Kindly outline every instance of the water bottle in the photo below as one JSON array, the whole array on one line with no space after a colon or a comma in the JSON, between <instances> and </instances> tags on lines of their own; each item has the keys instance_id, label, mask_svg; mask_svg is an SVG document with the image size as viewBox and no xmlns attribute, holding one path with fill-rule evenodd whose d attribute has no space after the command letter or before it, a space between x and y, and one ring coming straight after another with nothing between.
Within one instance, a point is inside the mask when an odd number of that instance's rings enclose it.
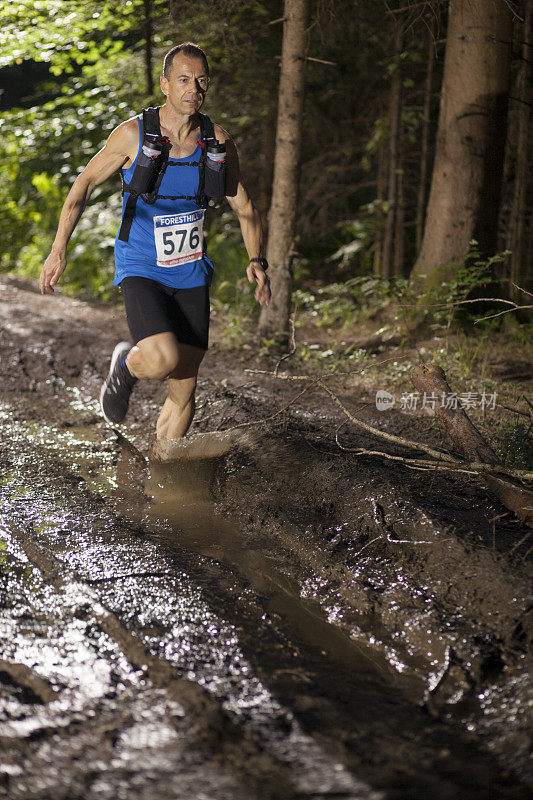
<instances>
[{"instance_id":1,"label":"water bottle","mask_svg":"<svg viewBox=\"0 0 533 800\"><path fill-rule=\"evenodd\" d=\"M215 139L207 140L206 147L205 180L204 192L207 197L214 198L220 198L225 196L226 182L226 147L224 142L219 142Z\"/></svg>"},{"instance_id":2,"label":"water bottle","mask_svg":"<svg viewBox=\"0 0 533 800\"><path fill-rule=\"evenodd\" d=\"M145 141L145 142L142 146L142 150L143 154L150 158L156 158L160 155L162 151L162 147L159 141Z\"/></svg>"},{"instance_id":3,"label":"water bottle","mask_svg":"<svg viewBox=\"0 0 533 800\"><path fill-rule=\"evenodd\" d=\"M149 194L153 192L159 175L165 153L170 144L167 138L152 134L145 134L131 185L134 190L140 194Z\"/></svg>"},{"instance_id":4,"label":"water bottle","mask_svg":"<svg viewBox=\"0 0 533 800\"><path fill-rule=\"evenodd\" d=\"M226 147L225 142L219 142L216 140L208 140L206 152L209 160L215 162L221 162L225 161L226 157Z\"/></svg>"}]
</instances>

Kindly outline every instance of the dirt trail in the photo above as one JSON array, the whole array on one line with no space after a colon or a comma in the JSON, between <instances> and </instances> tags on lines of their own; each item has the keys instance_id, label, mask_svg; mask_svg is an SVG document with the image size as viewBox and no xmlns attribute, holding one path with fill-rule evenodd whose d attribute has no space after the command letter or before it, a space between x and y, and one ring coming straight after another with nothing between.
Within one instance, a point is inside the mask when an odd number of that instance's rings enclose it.
<instances>
[{"instance_id":1,"label":"dirt trail","mask_svg":"<svg viewBox=\"0 0 533 800\"><path fill-rule=\"evenodd\" d=\"M307 396L269 426L260 426L224 457L147 468L126 443L102 422L95 399L114 343L128 334L121 312L60 297L42 297L12 278L0 279L1 432L2 510L1 530L0 797L319 798L526 798L532 777L528 760L528 677L532 623L527 592L532 570L520 559L528 545L511 552L528 530L506 517L490 522L504 511L476 482L419 473L339 451L333 434L342 420L319 394ZM297 388L265 378L251 381L244 364L214 345L202 367L195 431L217 430L268 416L288 402ZM124 434L143 452L147 449L165 387L146 382L137 386ZM407 418L393 412L376 418L368 395L348 383L337 389L371 423L402 434ZM438 444L437 434L425 420L409 418L410 434ZM342 438L347 447L371 443L345 428Z\"/></svg>"}]
</instances>

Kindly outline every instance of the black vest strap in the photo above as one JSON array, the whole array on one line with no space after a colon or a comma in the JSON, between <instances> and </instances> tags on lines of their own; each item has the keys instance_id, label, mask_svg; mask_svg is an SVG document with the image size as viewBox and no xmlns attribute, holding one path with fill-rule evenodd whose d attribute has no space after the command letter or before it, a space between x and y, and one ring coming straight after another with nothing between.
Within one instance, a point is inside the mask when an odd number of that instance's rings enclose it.
<instances>
[{"instance_id":1,"label":"black vest strap","mask_svg":"<svg viewBox=\"0 0 533 800\"><path fill-rule=\"evenodd\" d=\"M150 107L146 109L143 109L142 128L141 134L144 138L144 132L151 134L161 136L161 131L159 117L159 107Z\"/></svg>"},{"instance_id":2,"label":"black vest strap","mask_svg":"<svg viewBox=\"0 0 533 800\"><path fill-rule=\"evenodd\" d=\"M158 199L164 199L175 200L180 199L191 200L195 200L195 196L184 196L186 195L178 196L172 196L158 195Z\"/></svg>"},{"instance_id":3,"label":"black vest strap","mask_svg":"<svg viewBox=\"0 0 533 800\"><path fill-rule=\"evenodd\" d=\"M118 236L119 240L127 242L128 240L135 212L138 195L130 194L126 203L124 211L121 225Z\"/></svg>"},{"instance_id":4,"label":"black vest strap","mask_svg":"<svg viewBox=\"0 0 533 800\"><path fill-rule=\"evenodd\" d=\"M192 166L199 166L200 161L192 162L175 162L173 163L169 161L167 165L167 167L171 167Z\"/></svg>"},{"instance_id":5,"label":"black vest strap","mask_svg":"<svg viewBox=\"0 0 533 800\"><path fill-rule=\"evenodd\" d=\"M215 139L214 125L210 118L206 115L199 112L201 135L202 142L208 139Z\"/></svg>"},{"instance_id":6,"label":"black vest strap","mask_svg":"<svg viewBox=\"0 0 533 800\"><path fill-rule=\"evenodd\" d=\"M201 152L199 164L199 181L197 194L195 200L200 207L207 208L208 200L204 192L205 182L205 163L207 158L206 149L207 140L215 138L214 125L208 116L199 112L200 124L200 136Z\"/></svg>"},{"instance_id":7,"label":"black vest strap","mask_svg":"<svg viewBox=\"0 0 533 800\"><path fill-rule=\"evenodd\" d=\"M137 201L139 196L138 192L131 192L126 203L122 221L118 236L119 240L127 242L128 241L131 228L135 213ZM161 136L161 131L159 119L159 108L154 107L150 107L144 110L143 108L140 137L140 143L141 147L144 140L144 134L147 133ZM130 185L122 181L122 192L128 191ZM156 191L161 181L164 170L163 168L158 180Z\"/></svg>"},{"instance_id":8,"label":"black vest strap","mask_svg":"<svg viewBox=\"0 0 533 800\"><path fill-rule=\"evenodd\" d=\"M180 162L170 163L167 157L163 164L153 192L149 195L140 194L130 187L134 181L134 175L130 184L126 184L122 178L122 192L130 192L124 211L122 222L118 236L121 241L128 241L138 199L140 195L146 202L153 203L158 199L168 199L175 200L179 199L194 200L198 206L206 208L208 200L204 193L205 178L206 140L215 139L214 125L207 115L199 113L200 123L200 134L201 154L198 162ZM196 196L165 196L157 194L165 171L168 166L199 166L199 177L198 190ZM145 133L162 136L159 119L159 107L151 107L143 110L141 129L141 147L143 142Z\"/></svg>"}]
</instances>

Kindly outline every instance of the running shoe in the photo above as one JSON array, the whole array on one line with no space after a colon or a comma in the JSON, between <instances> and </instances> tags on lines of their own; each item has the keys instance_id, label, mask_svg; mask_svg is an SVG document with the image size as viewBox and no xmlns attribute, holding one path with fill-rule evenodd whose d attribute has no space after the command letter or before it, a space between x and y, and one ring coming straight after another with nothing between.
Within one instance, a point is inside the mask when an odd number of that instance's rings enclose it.
<instances>
[{"instance_id":1,"label":"running shoe","mask_svg":"<svg viewBox=\"0 0 533 800\"><path fill-rule=\"evenodd\" d=\"M129 342L120 342L113 351L109 373L101 388L100 397L100 403L104 417L110 424L118 424L125 418L128 408L130 396L137 379L131 375L124 362L131 348Z\"/></svg>"}]
</instances>

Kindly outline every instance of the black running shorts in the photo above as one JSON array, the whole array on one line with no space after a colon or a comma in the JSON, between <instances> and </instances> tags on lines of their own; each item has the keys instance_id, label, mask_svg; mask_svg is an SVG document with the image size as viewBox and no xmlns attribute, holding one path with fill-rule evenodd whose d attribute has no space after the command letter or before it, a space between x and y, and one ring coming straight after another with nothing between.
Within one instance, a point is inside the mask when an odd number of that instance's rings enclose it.
<instances>
[{"instance_id":1,"label":"black running shorts","mask_svg":"<svg viewBox=\"0 0 533 800\"><path fill-rule=\"evenodd\" d=\"M147 277L125 277L120 284L124 300L127 320L131 336L135 344L146 337L165 332L173 332L180 343L188 344L206 350L208 346L209 318L210 314L209 295L209 287L205 286L183 289L174 289Z\"/></svg>"}]
</instances>

